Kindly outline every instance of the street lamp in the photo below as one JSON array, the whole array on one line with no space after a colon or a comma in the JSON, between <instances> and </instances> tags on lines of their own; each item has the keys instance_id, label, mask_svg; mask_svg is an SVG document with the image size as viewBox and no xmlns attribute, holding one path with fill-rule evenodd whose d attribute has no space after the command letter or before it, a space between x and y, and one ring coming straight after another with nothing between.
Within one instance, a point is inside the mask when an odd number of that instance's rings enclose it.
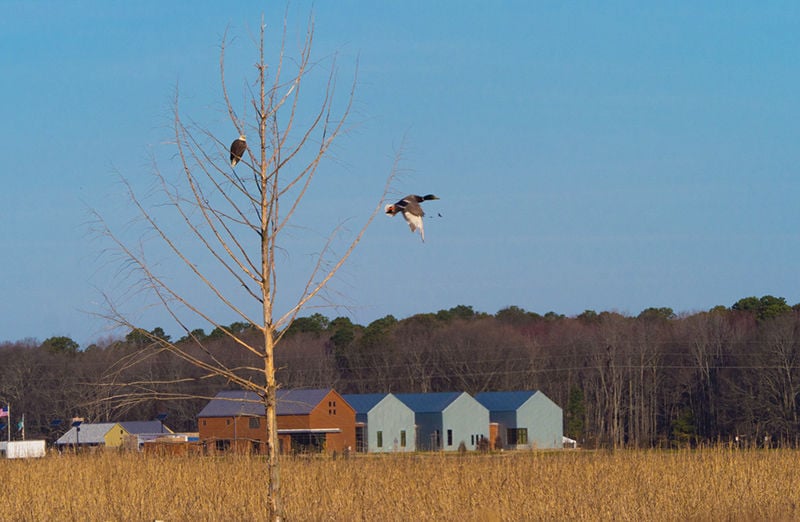
<instances>
[{"instance_id":1,"label":"street lamp","mask_svg":"<svg viewBox=\"0 0 800 522\"><path fill-rule=\"evenodd\" d=\"M83 421L77 419L73 419L71 426L76 428L76 452L78 451L79 447L79 441L80 425L81 425Z\"/></svg>"}]
</instances>

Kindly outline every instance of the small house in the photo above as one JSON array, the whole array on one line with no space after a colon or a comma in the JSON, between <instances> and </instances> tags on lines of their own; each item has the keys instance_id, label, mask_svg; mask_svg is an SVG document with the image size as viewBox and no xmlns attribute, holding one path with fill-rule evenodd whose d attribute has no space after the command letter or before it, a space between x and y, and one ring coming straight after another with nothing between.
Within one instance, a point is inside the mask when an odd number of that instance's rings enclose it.
<instances>
[{"instance_id":1,"label":"small house","mask_svg":"<svg viewBox=\"0 0 800 522\"><path fill-rule=\"evenodd\" d=\"M54 443L58 447L79 447L83 448L92 447L119 448L125 446L134 449L138 448L138 437L145 434L156 433L171 433L173 432L159 421L121 421L123 422L91 423L83 423L78 426L73 426Z\"/></svg>"},{"instance_id":2,"label":"small house","mask_svg":"<svg viewBox=\"0 0 800 522\"><path fill-rule=\"evenodd\" d=\"M563 413L561 408L540 391L501 391L499 392L484 392L476 394L475 399L489 410L491 422L497 424L497 441L493 441L498 448L518 449L527 448L563 448Z\"/></svg>"},{"instance_id":3,"label":"small house","mask_svg":"<svg viewBox=\"0 0 800 522\"><path fill-rule=\"evenodd\" d=\"M466 449L471 450L478 449L489 440L489 411L466 392L439 392L437 393L412 393L396 394L397 398L409 407L414 413L417 433L416 440L417 450L434 450L455 451L463 442Z\"/></svg>"},{"instance_id":4,"label":"small house","mask_svg":"<svg viewBox=\"0 0 800 522\"><path fill-rule=\"evenodd\" d=\"M355 410L333 389L280 389L277 393L276 421L281 452L325 451L329 453L340 452L352 449L355 444ZM266 414L265 407L259 396L253 392L241 390L221 391L198 413L198 424L199 438L208 444L213 442L212 448L219 451L234 450L261 453L266 452Z\"/></svg>"},{"instance_id":5,"label":"small house","mask_svg":"<svg viewBox=\"0 0 800 522\"><path fill-rule=\"evenodd\" d=\"M346 394L342 397L353 407L356 413L356 425L355 438L357 451L374 453L389 452L407 452L416 450L415 421L414 412L404 403L391 393L376 393L372 394Z\"/></svg>"}]
</instances>

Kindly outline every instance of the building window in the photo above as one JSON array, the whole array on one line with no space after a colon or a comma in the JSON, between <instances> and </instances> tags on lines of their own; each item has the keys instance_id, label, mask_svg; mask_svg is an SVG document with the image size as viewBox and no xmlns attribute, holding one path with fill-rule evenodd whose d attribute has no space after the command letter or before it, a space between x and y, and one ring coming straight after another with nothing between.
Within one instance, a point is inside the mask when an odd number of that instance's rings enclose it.
<instances>
[{"instance_id":1,"label":"building window","mask_svg":"<svg viewBox=\"0 0 800 522\"><path fill-rule=\"evenodd\" d=\"M383 442L382 431L377 431L376 436L377 434L377 446L378 448L382 448L383 446Z\"/></svg>"},{"instance_id":2,"label":"building window","mask_svg":"<svg viewBox=\"0 0 800 522\"><path fill-rule=\"evenodd\" d=\"M405 430L401 430L400 435L400 446L402 447L406 447L406 432Z\"/></svg>"},{"instance_id":3,"label":"building window","mask_svg":"<svg viewBox=\"0 0 800 522\"><path fill-rule=\"evenodd\" d=\"M226 419L226 425L230 425L231 420L230 419Z\"/></svg>"},{"instance_id":4,"label":"building window","mask_svg":"<svg viewBox=\"0 0 800 522\"><path fill-rule=\"evenodd\" d=\"M205 418L202 422L203 426L206 426L206 421Z\"/></svg>"},{"instance_id":5,"label":"building window","mask_svg":"<svg viewBox=\"0 0 800 522\"><path fill-rule=\"evenodd\" d=\"M260 418L256 417L250 417L249 420L249 428L252 429L259 429L260 427Z\"/></svg>"},{"instance_id":6,"label":"building window","mask_svg":"<svg viewBox=\"0 0 800 522\"><path fill-rule=\"evenodd\" d=\"M528 444L528 437L527 428L508 428L507 433L507 439L509 445L523 445Z\"/></svg>"},{"instance_id":7,"label":"building window","mask_svg":"<svg viewBox=\"0 0 800 522\"><path fill-rule=\"evenodd\" d=\"M447 432L447 444L448 446L452 446L453 444L453 433L452 429L448 429Z\"/></svg>"}]
</instances>

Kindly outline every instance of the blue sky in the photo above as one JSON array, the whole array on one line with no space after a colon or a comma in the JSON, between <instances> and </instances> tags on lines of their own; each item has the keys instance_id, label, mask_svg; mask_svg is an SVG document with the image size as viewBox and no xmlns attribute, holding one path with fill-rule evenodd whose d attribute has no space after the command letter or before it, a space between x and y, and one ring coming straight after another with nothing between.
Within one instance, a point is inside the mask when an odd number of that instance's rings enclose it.
<instances>
[{"instance_id":1,"label":"blue sky","mask_svg":"<svg viewBox=\"0 0 800 522\"><path fill-rule=\"evenodd\" d=\"M313 309L331 317L347 315L362 325L390 313L399 318L465 304L490 314L512 304L531 311L576 315L587 309L635 314L651 306L691 312L733 303L743 296L772 294L800 302L798 210L800 150L796 143L800 130L800 7L794 2L672 2L367 2L316 2L314 56L323 59L337 52L342 84L347 84L359 62L353 130L341 139L307 201L311 212L305 229L313 237L324 237L342 219L359 223L374 205L397 152L402 147L402 174L392 185L392 196L433 192L443 199L428 203L425 244L397 217L378 216L333 287L332 302L344 307ZM118 177L147 191L153 157L168 158L173 98L177 88L182 114L226 138L235 132L222 114L218 72L219 46L225 29L232 38L227 67L235 98L241 99L256 57L251 38L264 15L268 28L281 29L285 3L244 1L235 2L0 2L0 170L3 182L0 198L0 341L66 335L85 345L114 332L92 312L103 312L102 292L117 292L120 286L103 240L90 230L91 209L121 228L134 216ZM130 302L146 328L160 326L181 335L159 311ZM290 39L304 27L312 4L296 0L288 10ZM315 247L287 252L286 288L299 284L295 274ZM222 324L239 320L220 309Z\"/></svg>"}]
</instances>

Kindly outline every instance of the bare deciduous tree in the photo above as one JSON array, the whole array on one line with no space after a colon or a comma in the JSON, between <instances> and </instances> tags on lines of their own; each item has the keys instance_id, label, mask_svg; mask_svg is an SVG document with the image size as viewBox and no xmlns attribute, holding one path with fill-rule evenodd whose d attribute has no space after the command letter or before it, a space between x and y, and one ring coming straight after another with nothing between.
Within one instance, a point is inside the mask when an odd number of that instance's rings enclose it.
<instances>
[{"instance_id":1,"label":"bare deciduous tree","mask_svg":"<svg viewBox=\"0 0 800 522\"><path fill-rule=\"evenodd\" d=\"M266 508L272 521L280 517L276 406L275 349L299 312L323 296L323 292L361 240L366 229L380 209L396 167L388 174L383 192L360 229L345 237L341 224L322 238L309 274L289 306L277 309L279 290L289 293L279 274L284 256L291 255L283 238L297 235L297 228L287 235L333 142L345 132L352 105L355 79L344 97L337 93L337 65L333 59L329 68L311 60L314 26L311 19L297 57L291 58L287 52L287 31L284 23L280 47L274 62L265 61L265 24L260 29L255 81L250 86L245 109L240 113L232 102L226 76L227 34L223 39L220 55L220 80L225 109L237 135L246 135L248 147L235 169L228 161L228 143L205 128L190 124L180 113L176 96L173 124L180 174L175 180L156 165L154 171L160 201L153 206L127 182L128 195L153 241L139 243L126 240L98 216L101 233L110 239L137 280L137 288L148 290L162 310L187 333L181 343L142 329L108 297L109 317L117 324L143 333L149 341L129 363L138 363L161 352L172 353L202 371L201 377L220 377L258 395L266 408L266 448L269 479ZM206 340L195 334L197 321L208 322L243 354L234 366L206 347ZM168 265L190 274L194 287L180 287L179 279L162 274L149 249L154 244L167 253ZM118 400L160 399L158 383L141 381ZM226 307L246 327L243 331L224 325L209 303ZM321 93L303 88L307 79L323 71Z\"/></svg>"}]
</instances>

